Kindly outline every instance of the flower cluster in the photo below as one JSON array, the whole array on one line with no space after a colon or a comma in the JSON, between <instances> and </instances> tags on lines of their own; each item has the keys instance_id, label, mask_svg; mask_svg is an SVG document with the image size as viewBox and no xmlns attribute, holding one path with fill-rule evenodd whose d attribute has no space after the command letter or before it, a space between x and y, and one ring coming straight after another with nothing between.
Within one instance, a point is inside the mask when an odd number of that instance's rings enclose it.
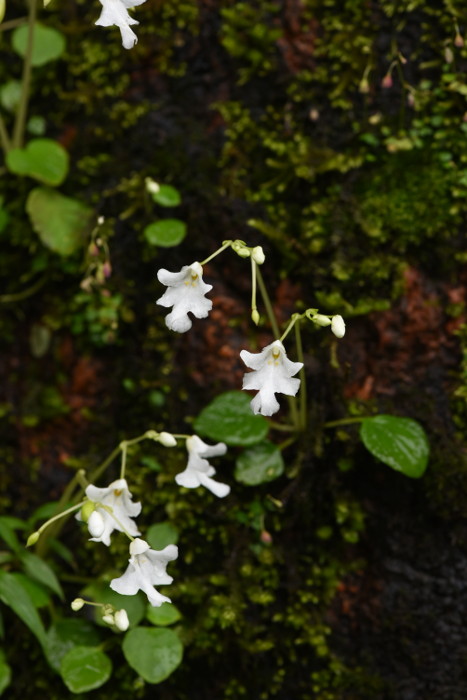
<instances>
[{"instance_id":1,"label":"flower cluster","mask_svg":"<svg viewBox=\"0 0 467 700\"><path fill-rule=\"evenodd\" d=\"M254 370L244 376L242 389L259 391L251 403L252 412L270 416L277 412L280 407L275 395L279 393L295 397L300 387L300 378L293 378L303 367L303 362L291 362L280 339L266 346L261 352L255 354L242 349L240 356L247 367ZM204 296L212 289L212 285L206 284L203 279L203 268L201 263L195 262L190 265L183 266L180 272L170 272L161 268L157 274L158 280L168 288L156 303L173 309L164 319L168 328L181 333L188 331L193 325L189 313L199 319L207 317L212 307L212 302ZM229 246L241 257L250 257L252 264L253 298L256 290L256 265L261 265L265 259L264 253L261 247L249 248L241 241L226 241L216 254ZM316 310L310 309L301 315L296 313L296 317L306 317L320 327L330 326L332 332L338 339L345 335L345 323L341 315L328 316L319 314ZM199 469L199 461L196 474L189 461L188 469L180 475L178 483L189 488L200 483L216 493L212 485L211 474ZM259 320L255 299L252 303L252 319L256 324ZM195 465L195 457L191 457L192 464Z\"/></svg>"}]
</instances>

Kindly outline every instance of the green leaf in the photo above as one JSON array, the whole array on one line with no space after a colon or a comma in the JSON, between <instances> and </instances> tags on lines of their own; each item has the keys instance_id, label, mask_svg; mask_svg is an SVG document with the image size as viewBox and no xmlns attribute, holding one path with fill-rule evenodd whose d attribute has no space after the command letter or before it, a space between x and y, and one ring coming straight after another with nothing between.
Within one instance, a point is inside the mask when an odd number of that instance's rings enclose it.
<instances>
[{"instance_id":1,"label":"green leaf","mask_svg":"<svg viewBox=\"0 0 467 700\"><path fill-rule=\"evenodd\" d=\"M10 683L12 674L11 669L6 660L3 650L0 650L0 696Z\"/></svg>"},{"instance_id":2,"label":"green leaf","mask_svg":"<svg viewBox=\"0 0 467 700\"><path fill-rule=\"evenodd\" d=\"M62 660L60 671L62 678L69 690L73 693L83 693L100 687L110 678L112 670L112 665L109 657L99 649L85 646L76 646L66 653Z\"/></svg>"},{"instance_id":3,"label":"green leaf","mask_svg":"<svg viewBox=\"0 0 467 700\"><path fill-rule=\"evenodd\" d=\"M94 647L100 643L100 637L95 627L89 622L81 618L64 618L58 620L51 626L47 632L46 644L44 650L48 661L50 665L56 672L60 673L62 658L73 648L77 646Z\"/></svg>"},{"instance_id":4,"label":"green leaf","mask_svg":"<svg viewBox=\"0 0 467 700\"><path fill-rule=\"evenodd\" d=\"M26 208L35 230L44 245L62 256L67 256L72 254L82 247L86 240L90 225L92 210L77 200L65 196L51 189L39 187L32 190L27 199Z\"/></svg>"},{"instance_id":5,"label":"green leaf","mask_svg":"<svg viewBox=\"0 0 467 700\"><path fill-rule=\"evenodd\" d=\"M17 80L11 80L6 83L0 87L0 104L8 111L14 112L16 109L20 99L21 93L21 82Z\"/></svg>"},{"instance_id":6,"label":"green leaf","mask_svg":"<svg viewBox=\"0 0 467 700\"><path fill-rule=\"evenodd\" d=\"M14 611L22 621L26 624L42 645L45 643L45 631L40 618L28 594L18 580L12 575L0 569L0 599Z\"/></svg>"},{"instance_id":7,"label":"green leaf","mask_svg":"<svg viewBox=\"0 0 467 700\"><path fill-rule=\"evenodd\" d=\"M176 607L176 606L170 603L164 602L161 606L157 607L150 605L147 606L146 618L153 624L157 626L166 626L176 623L181 617L181 613Z\"/></svg>"},{"instance_id":8,"label":"green leaf","mask_svg":"<svg viewBox=\"0 0 467 700\"><path fill-rule=\"evenodd\" d=\"M178 206L181 202L181 197L177 189L169 185L160 185L157 192L152 193L153 200L162 206L167 207L173 207Z\"/></svg>"},{"instance_id":9,"label":"green leaf","mask_svg":"<svg viewBox=\"0 0 467 700\"><path fill-rule=\"evenodd\" d=\"M13 572L11 575L19 582L28 594L35 608L40 608L49 605L51 597L49 590L40 584L30 578L26 574L19 572Z\"/></svg>"},{"instance_id":10,"label":"green leaf","mask_svg":"<svg viewBox=\"0 0 467 700\"><path fill-rule=\"evenodd\" d=\"M138 627L126 633L122 647L124 655L129 665L145 680L150 683L159 683L171 675L181 662L183 654L183 647L179 637L170 629L156 629L144 627Z\"/></svg>"},{"instance_id":11,"label":"green leaf","mask_svg":"<svg viewBox=\"0 0 467 700\"><path fill-rule=\"evenodd\" d=\"M68 172L69 166L69 157L67 151L57 142L51 139L44 138L32 139L24 148L13 148L6 155L6 163L9 170L15 174L28 176L35 179L44 184L55 186L60 185L64 180Z\"/></svg>"},{"instance_id":12,"label":"green leaf","mask_svg":"<svg viewBox=\"0 0 467 700\"><path fill-rule=\"evenodd\" d=\"M387 465L411 478L418 478L422 476L427 467L430 448L425 432L419 423L412 419L386 415L380 415L364 419L360 428L360 436L366 448L375 456Z\"/></svg>"},{"instance_id":13,"label":"green leaf","mask_svg":"<svg viewBox=\"0 0 467 700\"><path fill-rule=\"evenodd\" d=\"M281 452L274 444L268 441L265 441L247 449L237 457L234 476L237 481L247 485L256 485L274 480L280 476L284 471L284 464Z\"/></svg>"},{"instance_id":14,"label":"green leaf","mask_svg":"<svg viewBox=\"0 0 467 700\"><path fill-rule=\"evenodd\" d=\"M153 549L157 550L161 550L170 544L177 544L179 537L178 530L169 522L164 522L150 526L146 534L146 539Z\"/></svg>"},{"instance_id":15,"label":"green leaf","mask_svg":"<svg viewBox=\"0 0 467 700\"><path fill-rule=\"evenodd\" d=\"M146 610L146 597L141 593L130 596L121 595L108 587L100 584L91 584L82 591L82 595L100 603L107 603L112 605L117 609L125 609L128 615L129 621L131 626L136 626L144 617ZM106 623L102 622L102 608L95 608L94 612L96 623L108 627Z\"/></svg>"},{"instance_id":16,"label":"green leaf","mask_svg":"<svg viewBox=\"0 0 467 700\"><path fill-rule=\"evenodd\" d=\"M52 568L43 560L30 552L25 551L21 555L21 561L28 576L33 579L44 585L58 595L63 599L63 592L60 584Z\"/></svg>"},{"instance_id":17,"label":"green leaf","mask_svg":"<svg viewBox=\"0 0 467 700\"><path fill-rule=\"evenodd\" d=\"M232 446L249 446L259 442L265 438L269 429L268 421L262 416L253 414L250 405L250 399L247 394L237 391L229 391L218 396L201 412L194 422L195 432L215 440L222 441Z\"/></svg>"},{"instance_id":18,"label":"green leaf","mask_svg":"<svg viewBox=\"0 0 467 700\"><path fill-rule=\"evenodd\" d=\"M7 545L12 551L17 552L24 549L20 543L15 533L8 523L4 517L0 517L0 537Z\"/></svg>"},{"instance_id":19,"label":"green leaf","mask_svg":"<svg viewBox=\"0 0 467 700\"><path fill-rule=\"evenodd\" d=\"M183 221L176 219L166 219L148 225L144 230L144 235L148 243L155 246L166 247L172 247L181 243L186 235L186 225Z\"/></svg>"},{"instance_id":20,"label":"green leaf","mask_svg":"<svg viewBox=\"0 0 467 700\"><path fill-rule=\"evenodd\" d=\"M60 57L65 50L66 44L63 34L55 29L36 23L34 27L33 48L31 61L33 66L41 66ZM12 39L12 44L14 51L24 58L27 51L29 27L27 24L18 28L13 32Z\"/></svg>"}]
</instances>

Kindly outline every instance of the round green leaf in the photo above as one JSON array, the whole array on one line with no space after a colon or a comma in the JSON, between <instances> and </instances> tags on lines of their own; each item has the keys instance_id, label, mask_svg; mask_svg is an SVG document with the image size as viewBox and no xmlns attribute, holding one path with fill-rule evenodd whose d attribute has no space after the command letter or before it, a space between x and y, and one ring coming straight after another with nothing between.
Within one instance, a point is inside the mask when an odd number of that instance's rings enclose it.
<instances>
[{"instance_id":1,"label":"round green leaf","mask_svg":"<svg viewBox=\"0 0 467 700\"><path fill-rule=\"evenodd\" d=\"M177 544L179 536L178 530L169 522L164 522L150 526L146 534L146 539L153 549L157 550L161 550L170 544Z\"/></svg>"},{"instance_id":2,"label":"round green leaf","mask_svg":"<svg viewBox=\"0 0 467 700\"><path fill-rule=\"evenodd\" d=\"M181 613L176 607L176 606L170 603L164 602L161 606L157 607L150 605L147 607L146 617L151 623L157 626L166 626L176 623L181 617Z\"/></svg>"},{"instance_id":3,"label":"round green leaf","mask_svg":"<svg viewBox=\"0 0 467 700\"><path fill-rule=\"evenodd\" d=\"M47 632L46 641L44 648L47 659L50 665L55 671L60 672L62 659L73 647L80 646L93 647L98 645L100 641L99 635L95 627L90 622L78 617L76 618L66 618L60 619L53 623Z\"/></svg>"},{"instance_id":4,"label":"round green leaf","mask_svg":"<svg viewBox=\"0 0 467 700\"><path fill-rule=\"evenodd\" d=\"M4 84L0 88L0 103L7 111L14 112L16 109L20 99L21 93L21 82L17 80L11 80Z\"/></svg>"},{"instance_id":5,"label":"round green leaf","mask_svg":"<svg viewBox=\"0 0 467 700\"><path fill-rule=\"evenodd\" d=\"M263 442L245 450L237 459L234 475L236 480L247 485L256 485L274 480L282 474L284 470L284 464L281 452L274 444L268 441Z\"/></svg>"},{"instance_id":6,"label":"round green leaf","mask_svg":"<svg viewBox=\"0 0 467 700\"><path fill-rule=\"evenodd\" d=\"M360 428L360 436L366 448L375 456L387 465L411 478L418 478L422 476L427 466L430 448L425 432L418 422L412 419L386 415L380 415L364 419Z\"/></svg>"},{"instance_id":7,"label":"round green leaf","mask_svg":"<svg viewBox=\"0 0 467 700\"><path fill-rule=\"evenodd\" d=\"M265 438L269 429L268 421L262 415L254 415L251 410L250 403L251 399L247 394L237 391L229 391L218 396L201 412L194 422L195 432L215 440L222 441L232 446L249 446L259 442Z\"/></svg>"},{"instance_id":8,"label":"round green leaf","mask_svg":"<svg viewBox=\"0 0 467 700\"><path fill-rule=\"evenodd\" d=\"M34 27L33 46L32 57L31 61L33 66L40 66L45 64L60 57L64 51L66 44L64 36L60 32L55 29L36 23ZM13 48L23 59L27 53L29 25L23 25L14 31L12 37L12 42Z\"/></svg>"},{"instance_id":9,"label":"round green leaf","mask_svg":"<svg viewBox=\"0 0 467 700\"><path fill-rule=\"evenodd\" d=\"M144 229L144 235L149 244L162 247L172 247L180 244L186 235L186 225L183 221L176 219L165 219L149 225Z\"/></svg>"},{"instance_id":10,"label":"round green leaf","mask_svg":"<svg viewBox=\"0 0 467 700\"><path fill-rule=\"evenodd\" d=\"M10 150L6 156L6 160L7 166L11 172L20 175L26 175L35 179L45 184L55 186L60 185L64 180L68 172L69 166L69 159L68 154L64 148L54 140L43 138L38 138L30 141L23 149L15 148Z\"/></svg>"},{"instance_id":11,"label":"round green leaf","mask_svg":"<svg viewBox=\"0 0 467 700\"><path fill-rule=\"evenodd\" d=\"M108 656L100 650L96 648L83 646L76 646L66 653L61 662L60 672L63 679L69 690L74 693L80 693L92 690L102 686L110 677L112 669L112 665Z\"/></svg>"},{"instance_id":12,"label":"round green leaf","mask_svg":"<svg viewBox=\"0 0 467 700\"><path fill-rule=\"evenodd\" d=\"M54 190L47 188L35 188L30 193L27 200L26 207L34 229L38 234L43 244L55 252L63 256L69 256L83 246L89 230L92 213L91 209L74 199L65 196Z\"/></svg>"},{"instance_id":13,"label":"round green leaf","mask_svg":"<svg viewBox=\"0 0 467 700\"><path fill-rule=\"evenodd\" d=\"M155 201L162 206L167 207L173 207L178 206L181 202L181 198L178 190L173 187L169 185L160 185L159 190L156 192L152 193L152 196Z\"/></svg>"},{"instance_id":14,"label":"round green leaf","mask_svg":"<svg viewBox=\"0 0 467 700\"><path fill-rule=\"evenodd\" d=\"M181 662L183 654L183 647L179 637L170 629L156 629L144 627L138 627L126 633L122 647L124 655L129 665L145 680L150 683L159 683L171 675Z\"/></svg>"}]
</instances>

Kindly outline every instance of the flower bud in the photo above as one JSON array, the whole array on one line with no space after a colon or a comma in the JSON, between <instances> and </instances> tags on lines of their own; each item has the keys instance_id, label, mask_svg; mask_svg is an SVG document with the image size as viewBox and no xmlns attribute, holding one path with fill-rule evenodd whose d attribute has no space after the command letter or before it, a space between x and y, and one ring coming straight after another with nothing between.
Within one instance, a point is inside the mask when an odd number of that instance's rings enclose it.
<instances>
[{"instance_id":1,"label":"flower bud","mask_svg":"<svg viewBox=\"0 0 467 700\"><path fill-rule=\"evenodd\" d=\"M84 606L85 602L82 598L77 598L72 601L71 606L72 610L76 612L77 611L78 611Z\"/></svg>"},{"instance_id":2,"label":"flower bud","mask_svg":"<svg viewBox=\"0 0 467 700\"><path fill-rule=\"evenodd\" d=\"M121 609L116 611L114 615L115 625L117 629L123 632L127 630L129 626L129 621L127 613L125 609Z\"/></svg>"},{"instance_id":3,"label":"flower bud","mask_svg":"<svg viewBox=\"0 0 467 700\"><path fill-rule=\"evenodd\" d=\"M147 192L151 194L156 194L158 193L160 189L160 185L151 178L147 177L146 179L145 177L145 184Z\"/></svg>"},{"instance_id":4,"label":"flower bud","mask_svg":"<svg viewBox=\"0 0 467 700\"><path fill-rule=\"evenodd\" d=\"M114 616L110 614L107 614L103 615L102 619L105 623L110 625L113 626L115 622L114 620Z\"/></svg>"},{"instance_id":5,"label":"flower bud","mask_svg":"<svg viewBox=\"0 0 467 700\"><path fill-rule=\"evenodd\" d=\"M40 533L36 531L29 536L26 545L28 547L32 546L39 540L40 534Z\"/></svg>"},{"instance_id":6,"label":"flower bud","mask_svg":"<svg viewBox=\"0 0 467 700\"><path fill-rule=\"evenodd\" d=\"M384 77L381 83L382 88L391 88L393 85L393 81L392 77L389 73L384 76Z\"/></svg>"},{"instance_id":7,"label":"flower bud","mask_svg":"<svg viewBox=\"0 0 467 700\"><path fill-rule=\"evenodd\" d=\"M92 501L87 500L83 505L81 509L80 514L82 520L87 523L92 513L94 512L95 508L95 503Z\"/></svg>"},{"instance_id":8,"label":"flower bud","mask_svg":"<svg viewBox=\"0 0 467 700\"><path fill-rule=\"evenodd\" d=\"M97 220L97 224L100 226L104 224L105 220L105 217L101 215L102 216L99 216Z\"/></svg>"},{"instance_id":9,"label":"flower bud","mask_svg":"<svg viewBox=\"0 0 467 700\"><path fill-rule=\"evenodd\" d=\"M454 43L456 47L461 48L464 46L464 40L461 34L459 33L457 33L454 40Z\"/></svg>"},{"instance_id":10,"label":"flower bud","mask_svg":"<svg viewBox=\"0 0 467 700\"><path fill-rule=\"evenodd\" d=\"M333 316L331 323L331 330L337 338L342 338L345 334L345 323L341 315Z\"/></svg>"},{"instance_id":11,"label":"flower bud","mask_svg":"<svg viewBox=\"0 0 467 700\"><path fill-rule=\"evenodd\" d=\"M319 314L314 315L311 319L315 324L319 326L324 327L331 325L331 319L325 315Z\"/></svg>"},{"instance_id":12,"label":"flower bud","mask_svg":"<svg viewBox=\"0 0 467 700\"><path fill-rule=\"evenodd\" d=\"M100 538L104 531L105 527L105 523L104 519L100 513L96 510L94 510L89 517L87 524L89 532L93 538Z\"/></svg>"},{"instance_id":13,"label":"flower bud","mask_svg":"<svg viewBox=\"0 0 467 700\"><path fill-rule=\"evenodd\" d=\"M246 258L250 257L251 252L250 251L247 247L243 246L239 246L235 248L234 247L235 252L241 257Z\"/></svg>"},{"instance_id":14,"label":"flower bud","mask_svg":"<svg viewBox=\"0 0 467 700\"><path fill-rule=\"evenodd\" d=\"M176 440L173 435L167 432L163 431L158 435L157 441L158 440L163 446L168 447L173 447L177 445Z\"/></svg>"},{"instance_id":15,"label":"flower bud","mask_svg":"<svg viewBox=\"0 0 467 700\"><path fill-rule=\"evenodd\" d=\"M253 311L252 309L251 317L256 326L257 325L258 325L260 318L259 312L255 309Z\"/></svg>"},{"instance_id":16,"label":"flower bud","mask_svg":"<svg viewBox=\"0 0 467 700\"><path fill-rule=\"evenodd\" d=\"M259 265L263 264L265 260L265 255L263 250L261 246L255 246L251 251L251 256L254 261Z\"/></svg>"}]
</instances>

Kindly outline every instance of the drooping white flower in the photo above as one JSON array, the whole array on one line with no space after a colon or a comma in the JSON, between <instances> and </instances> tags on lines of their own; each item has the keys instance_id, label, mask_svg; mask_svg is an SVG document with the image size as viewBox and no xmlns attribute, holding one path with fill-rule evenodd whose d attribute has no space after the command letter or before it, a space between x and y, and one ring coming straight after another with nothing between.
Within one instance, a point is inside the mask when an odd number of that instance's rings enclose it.
<instances>
[{"instance_id":1,"label":"drooping white flower","mask_svg":"<svg viewBox=\"0 0 467 700\"><path fill-rule=\"evenodd\" d=\"M91 536L91 541L102 542L108 546L110 545L110 536L114 529L122 532L126 531L130 536L136 536L140 534L133 519L141 513L141 503L133 503L131 494L125 479L118 479L110 484L107 488L98 488L91 484L86 487L85 493L90 502L99 503L112 509L112 514L103 508L96 506L87 523ZM76 518L82 520L81 513L77 513ZM101 526L103 521L103 529Z\"/></svg>"},{"instance_id":2,"label":"drooping white flower","mask_svg":"<svg viewBox=\"0 0 467 700\"><path fill-rule=\"evenodd\" d=\"M227 448L224 443L220 443L210 446L204 443L198 436L194 435L186 439L186 447L189 455L188 462L186 469L175 476L176 483L186 488L196 488L201 485L208 489L215 495L222 498L228 495L230 491L230 487L226 484L220 483L211 478L216 472L205 457L222 455L226 453Z\"/></svg>"},{"instance_id":3,"label":"drooping white flower","mask_svg":"<svg viewBox=\"0 0 467 700\"><path fill-rule=\"evenodd\" d=\"M279 410L279 404L275 397L275 393L281 393L291 396L295 396L300 386L300 380L292 377L303 367L303 363L289 361L285 349L281 341L277 340L264 348L260 353L251 353L243 349L240 354L242 360L252 371L244 376L242 388L246 390L258 390L258 393L251 402L251 407L254 413L270 416Z\"/></svg>"},{"instance_id":4,"label":"drooping white flower","mask_svg":"<svg viewBox=\"0 0 467 700\"><path fill-rule=\"evenodd\" d=\"M151 605L158 607L164 602L172 602L169 598L161 594L156 590L155 586L170 584L174 579L166 573L167 563L176 559L178 555L178 548L174 545L169 545L160 551L152 550L147 542L138 538L130 543L130 555L129 564L124 574L118 578L113 579L110 583L110 587L115 591L123 595L135 595L140 589L146 594Z\"/></svg>"},{"instance_id":5,"label":"drooping white flower","mask_svg":"<svg viewBox=\"0 0 467 700\"><path fill-rule=\"evenodd\" d=\"M145 0L100 0L102 7L101 13L95 24L99 26L110 26L115 25L119 27L122 39L122 45L127 49L132 49L138 40L136 35L130 27L130 25L135 25L140 23L129 15L127 8L132 8L145 2Z\"/></svg>"},{"instance_id":6,"label":"drooping white flower","mask_svg":"<svg viewBox=\"0 0 467 700\"><path fill-rule=\"evenodd\" d=\"M332 317L331 326L331 330L337 338L342 338L345 334L345 323L341 315L336 315Z\"/></svg>"},{"instance_id":7,"label":"drooping white flower","mask_svg":"<svg viewBox=\"0 0 467 700\"><path fill-rule=\"evenodd\" d=\"M212 301L205 298L205 294L211 290L212 286L205 283L202 278L203 269L199 262L195 262L190 265L182 267L180 272L173 273L161 268L157 274L158 280L168 288L156 303L166 307L173 306L173 310L166 317L166 324L170 330L182 333L188 331L192 326L192 321L188 315L189 311L197 318L206 318L212 307Z\"/></svg>"}]
</instances>

